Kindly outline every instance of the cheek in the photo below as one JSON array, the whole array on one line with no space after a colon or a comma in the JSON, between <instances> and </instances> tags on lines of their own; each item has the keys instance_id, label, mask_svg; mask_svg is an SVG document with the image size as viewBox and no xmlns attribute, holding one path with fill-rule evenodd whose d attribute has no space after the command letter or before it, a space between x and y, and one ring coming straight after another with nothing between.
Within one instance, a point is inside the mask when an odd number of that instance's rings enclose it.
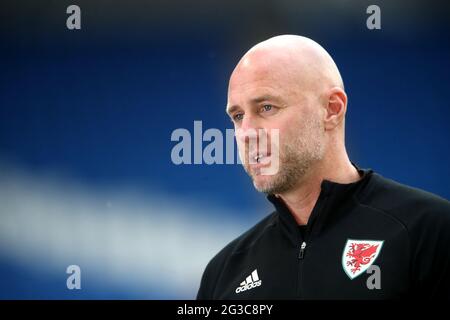
<instances>
[{"instance_id":1,"label":"cheek","mask_svg":"<svg viewBox=\"0 0 450 320\"><path fill-rule=\"evenodd\" d=\"M282 123L281 122L278 128L279 130L279 136L280 144L284 144L288 143L294 138L300 135L301 135L302 130L303 126L303 121L299 115L297 114L291 114L286 116Z\"/></svg>"},{"instance_id":2,"label":"cheek","mask_svg":"<svg viewBox=\"0 0 450 320\"><path fill-rule=\"evenodd\" d=\"M294 114L290 114L283 122L283 126L279 125L279 138L280 146L287 145L291 145L301 143L306 144L311 143L315 141L321 137L319 125L319 120L313 117L317 116L313 114L301 114L298 112Z\"/></svg>"}]
</instances>

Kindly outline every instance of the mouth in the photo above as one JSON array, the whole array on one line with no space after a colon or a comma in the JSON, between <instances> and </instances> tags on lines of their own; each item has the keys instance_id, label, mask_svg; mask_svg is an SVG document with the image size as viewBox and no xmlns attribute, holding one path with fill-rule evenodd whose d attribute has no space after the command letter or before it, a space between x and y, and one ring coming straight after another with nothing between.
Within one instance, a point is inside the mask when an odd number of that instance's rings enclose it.
<instances>
[{"instance_id":1,"label":"mouth","mask_svg":"<svg viewBox=\"0 0 450 320\"><path fill-rule=\"evenodd\" d=\"M265 154L259 153L251 153L249 156L249 165L253 167L260 167L266 165L268 165L270 161L270 158L271 154L269 153Z\"/></svg>"}]
</instances>

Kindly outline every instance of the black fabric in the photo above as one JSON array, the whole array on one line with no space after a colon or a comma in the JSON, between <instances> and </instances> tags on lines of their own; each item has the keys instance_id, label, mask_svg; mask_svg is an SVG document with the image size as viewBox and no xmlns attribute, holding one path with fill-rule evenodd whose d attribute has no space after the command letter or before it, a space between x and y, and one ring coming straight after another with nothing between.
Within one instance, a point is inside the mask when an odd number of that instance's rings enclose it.
<instances>
[{"instance_id":1,"label":"black fabric","mask_svg":"<svg viewBox=\"0 0 450 320\"><path fill-rule=\"evenodd\" d=\"M299 225L298 228L298 232L299 230L300 237L302 241L305 241L306 233L306 231L307 225Z\"/></svg>"},{"instance_id":2,"label":"black fabric","mask_svg":"<svg viewBox=\"0 0 450 320\"><path fill-rule=\"evenodd\" d=\"M283 201L271 194L266 198L273 203L276 210L224 248L208 263L203 275L197 297L199 299L345 299L450 298L450 203L446 200L427 192L400 184L385 178L369 169L358 169L362 178L357 182L345 184L324 180L321 185L321 192L306 226L299 227ZM362 272L366 266L371 268ZM368 256L373 251L379 252Z\"/></svg>"}]
</instances>

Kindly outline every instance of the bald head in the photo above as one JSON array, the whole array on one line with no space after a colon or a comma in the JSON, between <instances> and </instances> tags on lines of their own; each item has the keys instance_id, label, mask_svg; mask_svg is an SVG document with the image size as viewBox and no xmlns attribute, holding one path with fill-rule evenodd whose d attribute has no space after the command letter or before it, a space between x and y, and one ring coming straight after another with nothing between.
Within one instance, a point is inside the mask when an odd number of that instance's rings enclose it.
<instances>
[{"instance_id":1,"label":"bald head","mask_svg":"<svg viewBox=\"0 0 450 320\"><path fill-rule=\"evenodd\" d=\"M256 45L249 50L241 59L233 72L230 80L230 84L239 77L245 77L245 73L249 73L259 75L268 75L274 78L274 80L285 80L287 85L291 85L302 91L313 90L317 93L333 87L337 87L344 89L343 82L339 70L331 57L325 49L313 40L305 37L294 35L282 35L271 38Z\"/></svg>"}]
</instances>

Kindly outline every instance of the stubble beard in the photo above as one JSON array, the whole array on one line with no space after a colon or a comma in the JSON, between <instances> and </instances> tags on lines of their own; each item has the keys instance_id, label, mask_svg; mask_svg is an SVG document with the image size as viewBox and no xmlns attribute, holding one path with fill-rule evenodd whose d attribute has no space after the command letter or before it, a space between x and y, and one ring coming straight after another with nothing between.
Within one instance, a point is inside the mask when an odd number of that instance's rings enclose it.
<instances>
[{"instance_id":1,"label":"stubble beard","mask_svg":"<svg viewBox=\"0 0 450 320\"><path fill-rule=\"evenodd\" d=\"M306 175L310 172L312 167L324 158L324 145L321 138L323 132L319 123L311 121L305 125L305 132L309 133L301 137L298 136L281 146L279 150L280 159L279 160L279 169L277 173L273 175L269 175L258 178L256 174L246 164L245 169L252 179L255 188L260 192L268 194L280 194L291 190L302 183Z\"/></svg>"}]
</instances>

